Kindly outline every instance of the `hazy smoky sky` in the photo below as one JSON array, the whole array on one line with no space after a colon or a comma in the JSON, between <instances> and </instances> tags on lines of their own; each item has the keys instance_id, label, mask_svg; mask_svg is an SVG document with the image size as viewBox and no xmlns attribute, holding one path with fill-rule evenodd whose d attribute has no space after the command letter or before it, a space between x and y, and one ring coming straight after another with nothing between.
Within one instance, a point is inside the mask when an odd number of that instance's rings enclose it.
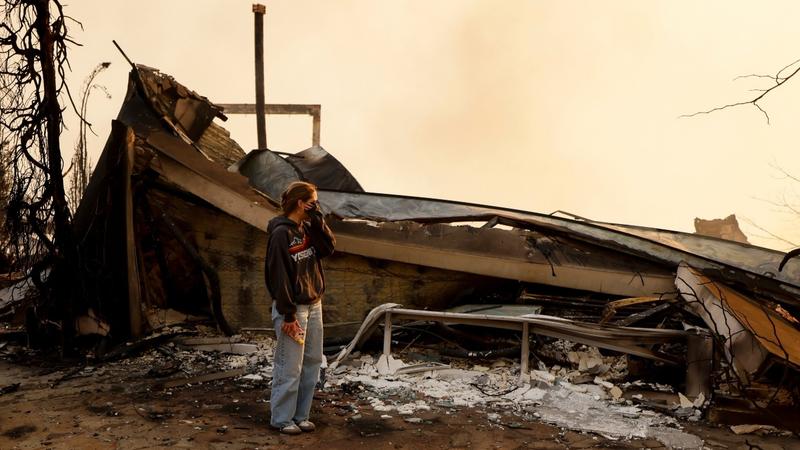
<instances>
[{"instance_id":1,"label":"hazy smoky sky","mask_svg":"<svg viewBox=\"0 0 800 450\"><path fill-rule=\"evenodd\" d=\"M664 1L479 1L475 0L337 1L274 0L266 2L267 101L275 103L322 103L322 145L346 165L367 190L478 202L543 212L566 210L592 219L692 231L694 217L717 218L736 212L752 242L784 250L789 244L771 239L744 219L796 242L800 241L800 217L769 202L800 201L800 183L786 178L773 165L800 175L797 118L800 113L800 78L771 93L762 104L772 117L770 126L754 107L743 107L689 119L678 119L679 115L749 98L769 83L763 79L732 80L739 74L771 73L800 57L800 2ZM72 49L71 87L77 92L84 77L102 60L113 65L97 79L113 96L109 100L98 90L92 94L88 117L98 136L90 138L90 154L97 159L125 92L128 67L110 42L115 38L134 61L158 68L217 103L254 101L252 1L224 0L122 1L74 0L66 11L83 22L84 30L73 27L73 36L84 45ZM268 117L269 148L296 152L310 145L310 118ZM246 150L255 147L255 117L235 115L224 125ZM77 123L73 120L63 137L65 146L73 148Z\"/></svg>"}]
</instances>

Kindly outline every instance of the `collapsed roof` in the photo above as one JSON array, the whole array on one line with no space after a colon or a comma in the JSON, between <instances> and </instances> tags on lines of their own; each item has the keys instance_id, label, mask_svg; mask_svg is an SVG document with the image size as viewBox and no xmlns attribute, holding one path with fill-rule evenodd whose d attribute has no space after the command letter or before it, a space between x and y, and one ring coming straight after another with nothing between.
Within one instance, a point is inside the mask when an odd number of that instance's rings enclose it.
<instances>
[{"instance_id":1,"label":"collapsed roof","mask_svg":"<svg viewBox=\"0 0 800 450\"><path fill-rule=\"evenodd\" d=\"M74 220L81 240L81 257L91 291L85 306L111 322L112 333L137 335L165 324L163 310L197 311L200 304L225 333L269 325L269 296L262 282L267 221L279 213L277 198L290 181L307 180L319 186L319 199L337 238L337 255L324 263L329 274L325 318L330 327L342 326L341 333L351 335L369 311L382 303L395 302L423 309L442 310L477 292L505 292L517 300L521 291L565 289L587 300L600 295L603 303L629 297L672 301L679 295L688 304L700 298L722 304L751 336L749 343L767 351L744 370L752 374L769 354L795 366L799 350L768 344L772 342L800 342L796 318L800 305L800 262L792 259L782 271L777 270L783 253L742 243L674 231L574 219L478 204L366 192L351 173L334 157L318 145L291 156L261 148L246 154L213 119L225 119L224 110L157 70L139 65L131 71L128 93ZM698 277L743 296L762 318L748 323L722 295L690 299ZM698 314L715 334L734 332L715 328L715 314ZM551 306L559 304L559 295L540 295ZM690 268L693 279L681 281L682 267Z\"/></svg>"}]
</instances>

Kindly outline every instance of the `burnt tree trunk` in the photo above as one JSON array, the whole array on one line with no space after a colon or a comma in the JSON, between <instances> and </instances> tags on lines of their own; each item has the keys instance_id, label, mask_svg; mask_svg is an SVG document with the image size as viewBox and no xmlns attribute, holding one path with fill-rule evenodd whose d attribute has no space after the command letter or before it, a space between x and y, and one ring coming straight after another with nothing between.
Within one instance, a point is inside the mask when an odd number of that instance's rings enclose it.
<instances>
[{"instance_id":1,"label":"burnt tree trunk","mask_svg":"<svg viewBox=\"0 0 800 450\"><path fill-rule=\"evenodd\" d=\"M46 124L47 168L53 208L53 239L56 250L53 274L49 283L54 289L50 292L56 300L63 319L63 336L72 336L74 312L72 307L74 291L71 287L76 279L77 253L74 243L68 204L66 198L62 173L62 158L59 139L62 123L61 107L59 103L54 48L54 37L51 23L50 0L38 0L36 4L37 16L35 26L39 38L41 70L43 94L42 103Z\"/></svg>"}]
</instances>

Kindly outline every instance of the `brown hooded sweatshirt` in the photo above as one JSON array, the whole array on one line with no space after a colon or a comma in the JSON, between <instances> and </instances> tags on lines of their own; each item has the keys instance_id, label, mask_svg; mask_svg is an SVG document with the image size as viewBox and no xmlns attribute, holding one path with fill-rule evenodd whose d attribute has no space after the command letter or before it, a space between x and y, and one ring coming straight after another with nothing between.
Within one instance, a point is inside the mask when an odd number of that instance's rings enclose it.
<instances>
[{"instance_id":1,"label":"brown hooded sweatshirt","mask_svg":"<svg viewBox=\"0 0 800 450\"><path fill-rule=\"evenodd\" d=\"M321 260L334 252L335 238L329 227L325 223L320 212L313 211L309 213L311 219L298 224L284 216L276 216L268 224L268 240L265 270L265 279L267 287L276 305L277 311L284 316L285 323L295 321L296 305L309 305L321 301L325 286L324 276Z\"/></svg>"}]
</instances>

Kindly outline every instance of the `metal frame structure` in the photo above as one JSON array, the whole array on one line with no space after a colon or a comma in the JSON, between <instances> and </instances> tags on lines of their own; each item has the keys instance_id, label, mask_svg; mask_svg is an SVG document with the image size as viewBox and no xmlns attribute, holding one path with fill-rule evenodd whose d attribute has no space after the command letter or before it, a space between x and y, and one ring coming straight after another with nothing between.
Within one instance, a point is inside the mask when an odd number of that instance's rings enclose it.
<instances>
[{"instance_id":1,"label":"metal frame structure","mask_svg":"<svg viewBox=\"0 0 800 450\"><path fill-rule=\"evenodd\" d=\"M409 309L402 308L396 304L384 304L373 309L367 316L352 342L339 353L332 364L334 368L371 335L380 322L380 316L383 315L383 354L389 357L391 353L393 322L400 320L413 320L477 326L521 331L520 378L524 382L529 375L530 333L536 334L607 349L671 364L678 364L682 362L651 349L656 344L678 341L685 341L688 347L686 364L687 368L686 378L687 392L697 395L702 392L706 394L710 393L710 370L708 351L711 347L711 336L698 330L690 331L647 328L621 327L578 322L556 317L539 315L508 316Z\"/></svg>"},{"instance_id":2,"label":"metal frame structure","mask_svg":"<svg viewBox=\"0 0 800 450\"><path fill-rule=\"evenodd\" d=\"M310 115L312 118L312 146L320 146L321 112L321 105L317 104L266 104L264 114L269 115ZM257 114L257 105L251 104L236 103L234 104L216 104L223 109L225 114Z\"/></svg>"}]
</instances>

